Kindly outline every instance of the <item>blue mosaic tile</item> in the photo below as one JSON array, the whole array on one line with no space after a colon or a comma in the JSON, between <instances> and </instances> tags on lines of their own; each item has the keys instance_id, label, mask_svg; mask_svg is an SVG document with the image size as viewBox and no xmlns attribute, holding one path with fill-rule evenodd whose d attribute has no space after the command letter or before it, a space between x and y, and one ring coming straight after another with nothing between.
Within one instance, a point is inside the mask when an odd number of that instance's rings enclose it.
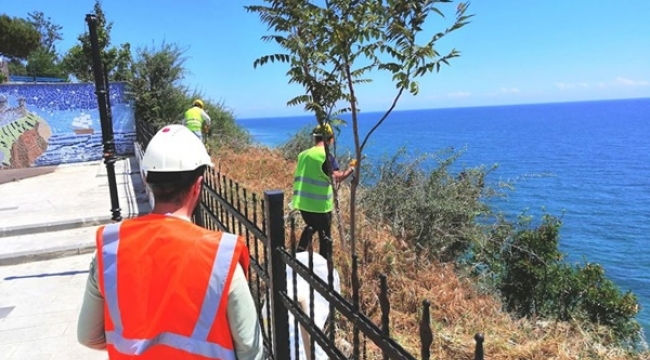
<instances>
[{"instance_id":1,"label":"blue mosaic tile","mask_svg":"<svg viewBox=\"0 0 650 360\"><path fill-rule=\"evenodd\" d=\"M83 83L79 84L64 83L62 84L10 84L0 85L0 168L15 168L33 166L55 165L65 163L97 160L102 158L102 137L100 120L94 84ZM126 83L112 83L109 87L116 150L119 155L132 154L135 135L134 112L131 104L125 96Z\"/></svg>"},{"instance_id":2,"label":"blue mosaic tile","mask_svg":"<svg viewBox=\"0 0 650 360\"><path fill-rule=\"evenodd\" d=\"M0 88L0 93L6 97L24 98L28 108L34 108L60 111L63 110L97 110L98 106L95 94L95 85L88 83L46 83L34 84L28 83L26 84L3 84ZM126 89L126 83L112 83L109 85L110 105L128 103L125 97Z\"/></svg>"}]
</instances>

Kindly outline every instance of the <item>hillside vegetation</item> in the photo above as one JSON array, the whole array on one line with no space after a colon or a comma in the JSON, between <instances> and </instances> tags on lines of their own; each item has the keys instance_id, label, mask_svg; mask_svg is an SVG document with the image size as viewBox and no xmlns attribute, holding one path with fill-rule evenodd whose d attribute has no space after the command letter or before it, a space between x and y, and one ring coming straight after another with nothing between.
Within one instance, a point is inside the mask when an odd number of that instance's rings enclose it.
<instances>
[{"instance_id":1,"label":"hillside vegetation","mask_svg":"<svg viewBox=\"0 0 650 360\"><path fill-rule=\"evenodd\" d=\"M379 323L378 278L380 274L388 274L391 305L391 336L412 353L419 354L418 323L422 300L431 301L431 318L434 335L432 359L473 359L474 334L481 331L485 336L486 359L650 359L650 353L635 351L629 341L639 334L632 317L638 309L620 309L616 319L631 327L621 338L626 329L603 325L603 321L591 321L583 308L566 309L568 317L550 316L555 310L550 301L534 291L521 295L537 296L550 312L543 312L543 306L539 305L535 314L527 313L519 305L530 304L529 299L509 298L498 295L508 289L495 289L495 277L455 261L447 261L463 249L471 249L473 244L454 241L428 243L417 236L427 231L411 227L418 224L401 215L400 222L395 221L395 213L402 213L419 203L412 197L423 195L412 192L390 193L396 189L376 187L364 190L362 201L360 255L361 300L363 310ZM436 238L470 239L477 236L470 227L447 226L455 221L460 224L469 219L426 219L426 210L460 217L479 210L481 200L469 190L483 187L476 175L488 173L481 169L471 169L462 177L451 177L445 170L445 164L424 179L417 176L418 172L394 159L374 169L376 174L390 174L394 180L402 181L400 188L404 191L411 188L430 192L437 188L436 196L448 198L438 203L439 209L421 208L419 214L430 223L440 222L431 231L441 233ZM285 203L289 203L295 166L290 154L262 147L250 147L242 151L223 148L213 156L220 171L247 188L260 194L265 190L278 189L285 191ZM559 229L559 224L549 217L536 228L522 223L511 229L520 234L522 243L539 241L545 233L552 237ZM335 265L341 274L343 293L350 298L350 254L341 252L339 240L334 230ZM620 294L617 288L606 294L620 305L637 306L633 295ZM573 268L577 275L598 276L597 265L589 264L585 273ZM480 263L490 269L485 256L474 249L473 264ZM345 184L340 188L341 208L347 209L347 190ZM341 322L337 336L347 339L350 330ZM429 181L430 186L413 186L415 182ZM572 271L566 267L555 266L569 275ZM383 207L383 218L378 217L377 206ZM603 295L607 288L593 289ZM369 347L371 357L380 356ZM389 186L378 178L378 186ZM389 199L400 199L401 207ZM455 159L455 155L449 155L447 164ZM347 221L346 213L342 211L343 222ZM506 231L497 226L494 231ZM554 248L557 252L557 244L549 244ZM495 249L485 245L484 250ZM517 267L522 272L527 268Z\"/></svg>"}]
</instances>

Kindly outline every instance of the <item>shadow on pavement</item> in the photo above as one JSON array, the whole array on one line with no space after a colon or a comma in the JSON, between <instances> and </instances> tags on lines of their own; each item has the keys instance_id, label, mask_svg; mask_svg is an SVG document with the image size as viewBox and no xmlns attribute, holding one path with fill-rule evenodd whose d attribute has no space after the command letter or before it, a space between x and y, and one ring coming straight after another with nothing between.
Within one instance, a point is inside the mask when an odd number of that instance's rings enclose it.
<instances>
[{"instance_id":1,"label":"shadow on pavement","mask_svg":"<svg viewBox=\"0 0 650 360\"><path fill-rule=\"evenodd\" d=\"M47 273L31 275L19 276L12 276L4 278L3 280L7 281L8 280L14 280L30 278L40 278L58 276L69 276L87 273L89 273L89 270L76 270L74 271L70 271L54 273Z\"/></svg>"}]
</instances>

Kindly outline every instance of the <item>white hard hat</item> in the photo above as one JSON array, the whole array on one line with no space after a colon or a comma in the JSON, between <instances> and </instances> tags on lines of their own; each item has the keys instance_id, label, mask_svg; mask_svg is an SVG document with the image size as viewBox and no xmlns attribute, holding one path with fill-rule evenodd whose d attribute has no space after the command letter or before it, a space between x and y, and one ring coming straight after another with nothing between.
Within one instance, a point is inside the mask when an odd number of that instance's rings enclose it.
<instances>
[{"instance_id":1,"label":"white hard hat","mask_svg":"<svg viewBox=\"0 0 650 360\"><path fill-rule=\"evenodd\" d=\"M157 132L150 141L145 151L142 161L142 167L144 171L161 172L182 172L193 171L202 166L206 165L212 167L214 166L209 155L205 147L199 138L183 125L167 125Z\"/></svg>"}]
</instances>

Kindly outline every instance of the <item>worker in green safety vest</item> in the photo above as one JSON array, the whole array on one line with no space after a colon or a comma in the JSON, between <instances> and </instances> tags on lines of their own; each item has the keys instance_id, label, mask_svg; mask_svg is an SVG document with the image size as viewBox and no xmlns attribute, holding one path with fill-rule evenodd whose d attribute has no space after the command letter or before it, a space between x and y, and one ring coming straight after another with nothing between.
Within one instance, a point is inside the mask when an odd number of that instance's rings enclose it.
<instances>
[{"instance_id":1,"label":"worker in green safety vest","mask_svg":"<svg viewBox=\"0 0 650 360\"><path fill-rule=\"evenodd\" d=\"M211 119L205 111L204 108L204 104L202 100L196 99L193 103L193 107L187 110L184 115L183 125L193 132L199 139L203 140L203 133L207 133L211 123Z\"/></svg>"},{"instance_id":2,"label":"worker in green safety vest","mask_svg":"<svg viewBox=\"0 0 650 360\"><path fill-rule=\"evenodd\" d=\"M341 182L353 173L356 160L352 160L346 171L340 171L339 166L333 155L329 154L329 170L326 161L326 157L324 143L328 141L328 146L332 146L334 142L334 135L330 125L326 124L315 128L312 134L315 143L313 147L302 152L298 155L298 161L294 176L294 189L292 201L292 208L299 210L306 225L302 234L296 251L306 251L312 240L313 232L317 232L319 236L319 252L326 260L331 253L331 227L332 211L334 207L333 190L328 173L332 174L335 182ZM308 231L310 227L312 231Z\"/></svg>"}]
</instances>

